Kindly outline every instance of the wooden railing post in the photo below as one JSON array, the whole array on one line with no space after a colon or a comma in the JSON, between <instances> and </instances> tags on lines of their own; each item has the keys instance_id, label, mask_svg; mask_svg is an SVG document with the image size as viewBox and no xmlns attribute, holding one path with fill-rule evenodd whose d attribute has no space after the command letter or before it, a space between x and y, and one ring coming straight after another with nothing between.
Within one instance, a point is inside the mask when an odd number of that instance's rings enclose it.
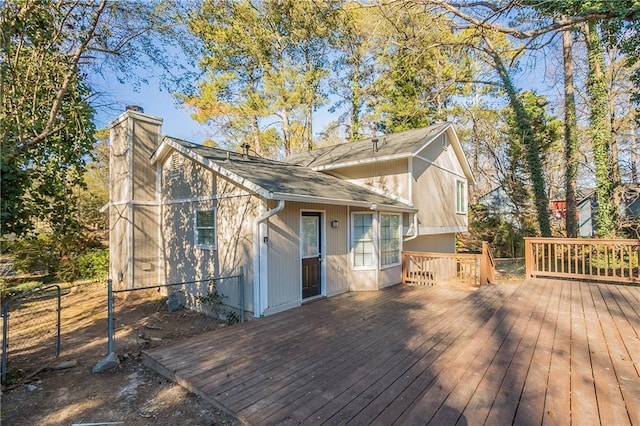
<instances>
[{"instance_id":1,"label":"wooden railing post","mask_svg":"<svg viewBox=\"0 0 640 426\"><path fill-rule=\"evenodd\" d=\"M488 243L484 242L482 244L482 255L480 261L480 285L482 286L488 284L488 274L489 262L487 249L486 244Z\"/></svg>"},{"instance_id":2,"label":"wooden railing post","mask_svg":"<svg viewBox=\"0 0 640 426\"><path fill-rule=\"evenodd\" d=\"M407 278L406 280L407 275L406 262L406 256L407 256L405 252L402 252L402 284L405 285L407 284Z\"/></svg>"},{"instance_id":3,"label":"wooden railing post","mask_svg":"<svg viewBox=\"0 0 640 426\"><path fill-rule=\"evenodd\" d=\"M480 277L480 281L481 285L485 285L489 283L495 283L495 266L492 252L489 243L483 240L482 245L482 251Z\"/></svg>"},{"instance_id":4,"label":"wooden railing post","mask_svg":"<svg viewBox=\"0 0 640 426\"><path fill-rule=\"evenodd\" d=\"M525 275L527 278L532 277L533 269L533 258L532 243L530 239L525 237L524 239L525 245Z\"/></svg>"}]
</instances>

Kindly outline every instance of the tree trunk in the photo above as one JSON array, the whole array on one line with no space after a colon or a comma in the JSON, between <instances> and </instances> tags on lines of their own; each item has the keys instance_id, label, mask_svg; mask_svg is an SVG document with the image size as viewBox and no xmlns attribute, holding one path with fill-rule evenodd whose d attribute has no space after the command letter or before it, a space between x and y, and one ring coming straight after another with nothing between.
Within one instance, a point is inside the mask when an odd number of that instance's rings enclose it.
<instances>
[{"instance_id":1,"label":"tree trunk","mask_svg":"<svg viewBox=\"0 0 640 426\"><path fill-rule=\"evenodd\" d=\"M279 115L282 121L282 127L283 137L284 143L285 157L291 155L291 141L290 126L288 114L286 108L282 108Z\"/></svg>"},{"instance_id":2,"label":"tree trunk","mask_svg":"<svg viewBox=\"0 0 640 426\"><path fill-rule=\"evenodd\" d=\"M262 156L262 149L260 139L259 121L259 117L257 116L253 116L252 123L253 135L254 145L254 149L256 153L258 156Z\"/></svg>"},{"instance_id":3,"label":"tree trunk","mask_svg":"<svg viewBox=\"0 0 640 426\"><path fill-rule=\"evenodd\" d=\"M614 201L615 189L619 182L613 182L613 171L610 147L611 128L608 98L608 92L604 72L604 56L601 43L595 23L590 23L584 27L587 44L589 69L587 85L587 90L591 99L590 114L590 133L592 138L594 161L596 169L596 193L598 206L596 220L596 232L598 236L608 238L615 236L617 220L617 214Z\"/></svg>"},{"instance_id":4,"label":"tree trunk","mask_svg":"<svg viewBox=\"0 0 640 426\"><path fill-rule=\"evenodd\" d=\"M632 182L638 184L638 178L637 163L638 159L637 152L637 142L635 122L634 120L630 120L630 146L631 172Z\"/></svg>"},{"instance_id":5,"label":"tree trunk","mask_svg":"<svg viewBox=\"0 0 640 426\"><path fill-rule=\"evenodd\" d=\"M538 143L531 124L531 118L528 114L513 84L505 66L500 56L493 48L490 40L485 37L485 41L490 50L490 54L493 58L495 67L502 81L510 101L510 104L514 112L519 133L522 135L522 142L526 152L526 160L528 172L531 179L534 199L540 232L543 237L551 237L551 230L549 216L549 201L544 178Z\"/></svg>"},{"instance_id":6,"label":"tree trunk","mask_svg":"<svg viewBox=\"0 0 640 426\"><path fill-rule=\"evenodd\" d=\"M310 151L314 149L313 137L312 124L313 102L312 99L307 107L305 128L307 148Z\"/></svg>"},{"instance_id":7,"label":"tree trunk","mask_svg":"<svg viewBox=\"0 0 640 426\"><path fill-rule=\"evenodd\" d=\"M354 71L352 77L352 88L351 99L352 103L351 120L351 129L349 139L351 141L359 139L361 123L360 122L360 86L358 65L357 62L354 66Z\"/></svg>"},{"instance_id":8,"label":"tree trunk","mask_svg":"<svg viewBox=\"0 0 640 426\"><path fill-rule=\"evenodd\" d=\"M564 30L563 35L564 84L565 94L565 124L564 128L565 148L564 152L565 164L565 180L566 214L565 220L567 237L572 238L576 238L578 234L577 209L576 191L578 162L577 153L577 126L575 96L574 91L572 54L572 35L570 30Z\"/></svg>"}]
</instances>

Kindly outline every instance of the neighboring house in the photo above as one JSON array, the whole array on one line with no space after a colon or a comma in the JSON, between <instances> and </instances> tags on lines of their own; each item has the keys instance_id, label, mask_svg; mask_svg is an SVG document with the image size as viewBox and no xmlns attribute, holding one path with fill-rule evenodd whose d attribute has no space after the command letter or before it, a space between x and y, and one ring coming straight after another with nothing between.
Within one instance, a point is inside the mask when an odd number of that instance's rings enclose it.
<instances>
[{"instance_id":1,"label":"neighboring house","mask_svg":"<svg viewBox=\"0 0 640 426\"><path fill-rule=\"evenodd\" d=\"M597 207L595 191L592 191L586 196L580 199L577 203L576 208L578 220L578 237L587 237L587 238L595 236L595 214Z\"/></svg>"},{"instance_id":2,"label":"neighboring house","mask_svg":"<svg viewBox=\"0 0 640 426\"><path fill-rule=\"evenodd\" d=\"M455 233L467 230L467 186L473 179L452 124L445 123L392 135L320 149L292 156L285 161L275 161L203 146L161 135L161 119L128 109L111 124L110 241L110 275L118 286L126 288L191 281L235 274L243 266L245 274L245 308L256 317L286 310L318 297L328 297L350 291L376 290L401 282L401 250L454 252Z\"/></svg>"},{"instance_id":3,"label":"neighboring house","mask_svg":"<svg viewBox=\"0 0 640 426\"><path fill-rule=\"evenodd\" d=\"M484 194L478 197L477 204L483 206L489 214L499 216L509 223L515 223L515 219L517 215L517 210L503 186L499 186Z\"/></svg>"},{"instance_id":4,"label":"neighboring house","mask_svg":"<svg viewBox=\"0 0 640 426\"><path fill-rule=\"evenodd\" d=\"M630 226L640 218L640 187L638 184L622 183L621 201L618 213L622 224L623 228ZM578 202L577 206L579 221L579 236L584 237L594 237L597 229L596 222L596 217L598 208L596 190L592 189ZM637 226L631 226L632 229Z\"/></svg>"}]
</instances>

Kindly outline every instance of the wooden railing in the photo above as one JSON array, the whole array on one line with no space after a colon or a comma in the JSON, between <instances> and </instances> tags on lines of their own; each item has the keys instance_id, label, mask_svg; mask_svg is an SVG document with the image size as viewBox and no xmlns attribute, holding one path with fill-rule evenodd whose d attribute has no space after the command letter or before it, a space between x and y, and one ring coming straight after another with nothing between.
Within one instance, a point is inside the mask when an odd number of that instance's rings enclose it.
<instances>
[{"instance_id":1,"label":"wooden railing","mask_svg":"<svg viewBox=\"0 0 640 426\"><path fill-rule=\"evenodd\" d=\"M583 279L614 282L639 283L640 240L569 239L551 238L525 238L525 267L527 277L550 277L574 279Z\"/></svg>"},{"instance_id":2,"label":"wooden railing","mask_svg":"<svg viewBox=\"0 0 640 426\"><path fill-rule=\"evenodd\" d=\"M483 243L483 254L436 253L432 252L417 252L407 251L403 252L402 279L404 284L430 285L447 283L474 286L484 285L495 282L495 263L488 243Z\"/></svg>"},{"instance_id":3,"label":"wooden railing","mask_svg":"<svg viewBox=\"0 0 640 426\"><path fill-rule=\"evenodd\" d=\"M495 262L494 257L492 251L488 242L483 242L482 245L481 273L480 277L481 285L485 285L489 283L495 283Z\"/></svg>"}]
</instances>

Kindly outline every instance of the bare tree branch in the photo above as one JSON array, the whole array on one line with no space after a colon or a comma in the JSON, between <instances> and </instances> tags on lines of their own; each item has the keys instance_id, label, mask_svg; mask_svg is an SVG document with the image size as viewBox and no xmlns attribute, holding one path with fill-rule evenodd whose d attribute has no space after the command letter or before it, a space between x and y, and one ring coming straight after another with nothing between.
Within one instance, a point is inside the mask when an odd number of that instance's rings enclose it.
<instances>
[{"instance_id":1,"label":"bare tree branch","mask_svg":"<svg viewBox=\"0 0 640 426\"><path fill-rule=\"evenodd\" d=\"M484 19L477 18L461 10L461 6L468 6L452 3L446 0L427 0L428 3L438 6L445 10L479 28L495 31L509 35L519 39L535 38L553 31L561 30L570 26L590 21L603 20L615 18L621 18L627 20L633 20L639 11L633 9L629 10L626 16L622 17L613 12L587 14L579 16L563 17L556 20L552 23L534 30L523 31L510 27L495 23L489 22L490 18ZM494 18L498 16L499 8L491 7L488 9L497 12L490 17ZM474 2L469 5L484 6L484 2Z\"/></svg>"},{"instance_id":2,"label":"bare tree branch","mask_svg":"<svg viewBox=\"0 0 640 426\"><path fill-rule=\"evenodd\" d=\"M45 126L41 132L24 144L25 149L36 144L43 140L55 132L54 125L56 118L61 107L63 99L67 92L71 82L78 70L78 64L82 56L93 37L96 29L100 20L100 16L104 10L107 4L107 0L103 0L93 14L91 24L86 35L74 52L72 56L72 66L68 71L61 86L58 90L54 101L50 111L49 117Z\"/></svg>"}]
</instances>

